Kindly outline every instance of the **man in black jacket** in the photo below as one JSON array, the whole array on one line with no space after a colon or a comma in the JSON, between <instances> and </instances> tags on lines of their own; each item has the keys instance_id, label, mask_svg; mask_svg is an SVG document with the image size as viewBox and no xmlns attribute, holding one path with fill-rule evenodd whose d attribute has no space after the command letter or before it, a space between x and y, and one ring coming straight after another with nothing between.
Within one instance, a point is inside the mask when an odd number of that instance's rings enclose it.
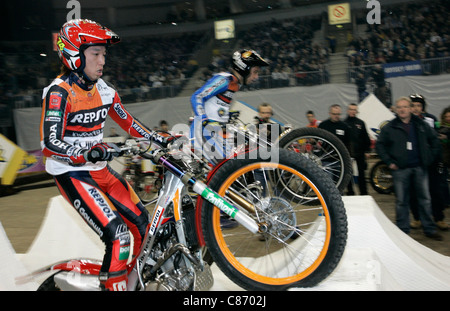
<instances>
[{"instance_id":1,"label":"man in black jacket","mask_svg":"<svg viewBox=\"0 0 450 311\"><path fill-rule=\"evenodd\" d=\"M383 127L378 138L376 146L377 152L383 161L388 165L392 172L396 197L396 223L399 228L407 234L410 230L409 214L410 208L410 193L414 191L418 202L419 214L423 229L426 236L437 240L442 240L442 236L436 232L436 226L432 218L431 211L431 200L429 191L428 176L428 167L437 159L439 152L439 141L435 132L423 121L416 116L412 114L411 101L410 97L401 97L395 101L396 117Z\"/></svg>"},{"instance_id":2,"label":"man in black jacket","mask_svg":"<svg viewBox=\"0 0 450 311\"><path fill-rule=\"evenodd\" d=\"M350 103L347 108L347 117L344 122L349 126L350 130L350 149L349 151L352 158L356 161L358 173L358 184L360 192L360 195L368 195L366 184L365 177L365 170L367 169L367 165L366 158L370 151L370 139L364 121L355 116L358 114L358 105L354 103ZM352 181L348 185L348 195L352 195L354 194Z\"/></svg>"},{"instance_id":3,"label":"man in black jacket","mask_svg":"<svg viewBox=\"0 0 450 311\"><path fill-rule=\"evenodd\" d=\"M343 142L345 146L349 149L350 145L350 129L347 124L340 120L341 115L342 111L340 104L332 104L329 109L329 114L330 118L320 123L318 127L327 130L335 135Z\"/></svg>"}]
</instances>

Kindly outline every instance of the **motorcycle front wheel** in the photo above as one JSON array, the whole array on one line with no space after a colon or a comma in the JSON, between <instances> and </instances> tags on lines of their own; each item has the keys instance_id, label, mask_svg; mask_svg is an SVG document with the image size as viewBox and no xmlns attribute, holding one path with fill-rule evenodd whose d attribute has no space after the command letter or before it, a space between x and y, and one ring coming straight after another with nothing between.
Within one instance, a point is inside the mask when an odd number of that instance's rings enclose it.
<instances>
[{"instance_id":1,"label":"motorcycle front wheel","mask_svg":"<svg viewBox=\"0 0 450 311\"><path fill-rule=\"evenodd\" d=\"M341 196L335 185L328 175L310 160L285 150L279 150L279 162L271 162L258 159L232 159L223 164L210 179L208 185L220 195L254 219L260 225L266 229L254 234L223 214L219 209L204 200L202 208L202 225L205 242L214 261L224 274L241 287L248 290L285 290L291 287L311 287L322 281L334 270L343 254L347 237L347 219ZM250 202L254 210L242 208L242 201ZM293 192L303 194L300 196L292 196Z\"/></svg>"}]
</instances>

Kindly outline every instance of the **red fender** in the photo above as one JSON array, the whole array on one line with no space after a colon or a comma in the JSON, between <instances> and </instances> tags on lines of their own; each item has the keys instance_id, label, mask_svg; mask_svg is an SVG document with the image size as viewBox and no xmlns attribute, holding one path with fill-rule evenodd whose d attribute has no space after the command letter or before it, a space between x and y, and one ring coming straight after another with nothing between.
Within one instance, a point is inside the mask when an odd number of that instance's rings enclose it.
<instances>
[{"instance_id":1,"label":"red fender","mask_svg":"<svg viewBox=\"0 0 450 311\"><path fill-rule=\"evenodd\" d=\"M74 259L63 262L60 262L55 264L50 267L50 270L55 270L72 271L80 273L80 274L99 275L102 263L103 262L95 260L87 259Z\"/></svg>"},{"instance_id":2,"label":"red fender","mask_svg":"<svg viewBox=\"0 0 450 311\"><path fill-rule=\"evenodd\" d=\"M199 244L202 248L205 244L201 223L201 212L203 200L203 198L199 196L197 197L196 208L196 226L197 236ZM217 164L208 174L206 180L206 184L208 185L212 177L219 168L231 158L226 158ZM247 145L247 148L243 151L238 154L234 155L237 156L244 153L250 153L248 152L253 151L256 149L249 150Z\"/></svg>"},{"instance_id":3,"label":"red fender","mask_svg":"<svg viewBox=\"0 0 450 311\"><path fill-rule=\"evenodd\" d=\"M15 282L18 284L24 284L29 282L39 275L46 272L59 270L62 271L73 271L82 274L99 275L102 263L102 262L98 260L86 259L74 259L55 263L23 276L17 277Z\"/></svg>"}]
</instances>

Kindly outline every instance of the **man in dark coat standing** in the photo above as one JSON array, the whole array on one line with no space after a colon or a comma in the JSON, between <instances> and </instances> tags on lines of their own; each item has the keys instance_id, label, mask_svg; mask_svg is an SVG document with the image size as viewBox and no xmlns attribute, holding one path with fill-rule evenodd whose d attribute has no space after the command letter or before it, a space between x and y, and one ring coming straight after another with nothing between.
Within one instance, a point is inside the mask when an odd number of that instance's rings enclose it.
<instances>
[{"instance_id":1,"label":"man in dark coat standing","mask_svg":"<svg viewBox=\"0 0 450 311\"><path fill-rule=\"evenodd\" d=\"M350 143L350 129L347 124L340 119L342 112L341 106L338 104L332 104L329 109L329 119L321 122L318 127L326 130L332 133L338 137L344 144L349 151Z\"/></svg>"},{"instance_id":2,"label":"man in dark coat standing","mask_svg":"<svg viewBox=\"0 0 450 311\"><path fill-rule=\"evenodd\" d=\"M410 193L414 191L418 204L418 210L424 233L428 237L437 240L442 240L442 236L436 231L436 225L432 219L431 202L428 179L428 168L432 163L438 159L440 149L437 135L431 127L412 113L412 103L410 97L400 97L395 103L396 117L383 127L377 140L376 147L377 152L384 163L388 165L392 172L396 199L396 224L400 229L406 233L410 233L410 223L409 219L410 205Z\"/></svg>"}]
</instances>

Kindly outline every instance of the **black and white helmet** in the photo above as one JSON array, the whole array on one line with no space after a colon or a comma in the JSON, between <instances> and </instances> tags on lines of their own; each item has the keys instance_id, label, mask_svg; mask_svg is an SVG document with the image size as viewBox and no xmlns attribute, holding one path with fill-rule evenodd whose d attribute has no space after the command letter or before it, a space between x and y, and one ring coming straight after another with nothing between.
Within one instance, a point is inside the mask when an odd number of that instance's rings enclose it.
<instances>
[{"instance_id":1,"label":"black and white helmet","mask_svg":"<svg viewBox=\"0 0 450 311\"><path fill-rule=\"evenodd\" d=\"M266 60L259 55L256 51L252 50L241 50L233 53L231 61L232 65L232 69L239 73L245 80L250 73L250 68L257 66L267 66L270 64Z\"/></svg>"},{"instance_id":2,"label":"black and white helmet","mask_svg":"<svg viewBox=\"0 0 450 311\"><path fill-rule=\"evenodd\" d=\"M409 95L412 102L418 102L422 104L422 108L424 112L426 109L426 102L424 96L421 95L417 93Z\"/></svg>"}]
</instances>

